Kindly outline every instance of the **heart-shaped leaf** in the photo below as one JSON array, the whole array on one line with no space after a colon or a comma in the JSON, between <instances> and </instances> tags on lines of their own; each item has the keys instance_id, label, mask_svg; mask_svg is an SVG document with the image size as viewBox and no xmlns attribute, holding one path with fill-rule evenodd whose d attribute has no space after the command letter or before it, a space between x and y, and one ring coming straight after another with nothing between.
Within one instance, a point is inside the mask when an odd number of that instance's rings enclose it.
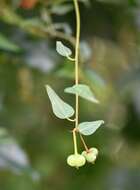
<instances>
[{"instance_id":1,"label":"heart-shaped leaf","mask_svg":"<svg viewBox=\"0 0 140 190\"><path fill-rule=\"evenodd\" d=\"M68 104L63 101L55 92L49 85L46 85L46 88L49 98L50 99L53 111L53 112L57 117L61 119L65 119L71 117L74 113L74 109Z\"/></svg>"},{"instance_id":2,"label":"heart-shaped leaf","mask_svg":"<svg viewBox=\"0 0 140 190\"><path fill-rule=\"evenodd\" d=\"M79 124L78 128L80 133L87 136L93 134L103 123L104 125L104 121L102 120L97 120L99 121L88 122L84 122Z\"/></svg>"},{"instance_id":3,"label":"heart-shaped leaf","mask_svg":"<svg viewBox=\"0 0 140 190\"><path fill-rule=\"evenodd\" d=\"M61 55L65 57L69 57L72 53L71 49L70 49L64 45L63 44L61 41L57 41L56 44L56 51Z\"/></svg>"},{"instance_id":4,"label":"heart-shaped leaf","mask_svg":"<svg viewBox=\"0 0 140 190\"><path fill-rule=\"evenodd\" d=\"M64 90L66 93L77 94L81 97L90 101L95 102L93 103L98 103L100 102L96 99L91 90L89 87L89 86L82 84L77 84L79 85L75 85L71 87L69 87Z\"/></svg>"}]
</instances>

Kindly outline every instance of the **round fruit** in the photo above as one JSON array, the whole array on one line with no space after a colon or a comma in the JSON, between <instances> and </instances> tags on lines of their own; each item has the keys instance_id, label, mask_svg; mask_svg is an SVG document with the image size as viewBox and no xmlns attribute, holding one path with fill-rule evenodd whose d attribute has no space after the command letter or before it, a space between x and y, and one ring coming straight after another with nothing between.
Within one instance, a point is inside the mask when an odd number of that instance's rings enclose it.
<instances>
[{"instance_id":1,"label":"round fruit","mask_svg":"<svg viewBox=\"0 0 140 190\"><path fill-rule=\"evenodd\" d=\"M72 166L70 167L74 167L78 168L84 165L86 161L86 160L84 156L79 154L73 154L69 156L68 155L67 161L68 165Z\"/></svg>"},{"instance_id":2,"label":"round fruit","mask_svg":"<svg viewBox=\"0 0 140 190\"><path fill-rule=\"evenodd\" d=\"M90 148L88 152L87 151L83 151L82 154L85 158L87 161L87 162L91 163L95 163L96 157L97 159L98 151L96 148Z\"/></svg>"},{"instance_id":3,"label":"round fruit","mask_svg":"<svg viewBox=\"0 0 140 190\"><path fill-rule=\"evenodd\" d=\"M90 147L89 152L91 152L95 154L95 156L97 156L99 152L97 148L91 148Z\"/></svg>"}]
</instances>

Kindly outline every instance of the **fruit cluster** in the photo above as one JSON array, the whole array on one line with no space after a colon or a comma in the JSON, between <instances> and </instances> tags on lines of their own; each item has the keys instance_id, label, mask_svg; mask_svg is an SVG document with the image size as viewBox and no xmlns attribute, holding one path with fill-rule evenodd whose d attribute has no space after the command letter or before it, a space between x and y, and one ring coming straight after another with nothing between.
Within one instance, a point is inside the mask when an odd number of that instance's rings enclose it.
<instances>
[{"instance_id":1,"label":"fruit cluster","mask_svg":"<svg viewBox=\"0 0 140 190\"><path fill-rule=\"evenodd\" d=\"M87 151L83 151L82 154L78 154L77 152L77 154L73 154L69 156L68 155L67 162L67 163L69 166L78 168L84 166L86 162L86 161L90 163L94 164L96 159L98 155L98 150L95 148L91 148Z\"/></svg>"}]
</instances>

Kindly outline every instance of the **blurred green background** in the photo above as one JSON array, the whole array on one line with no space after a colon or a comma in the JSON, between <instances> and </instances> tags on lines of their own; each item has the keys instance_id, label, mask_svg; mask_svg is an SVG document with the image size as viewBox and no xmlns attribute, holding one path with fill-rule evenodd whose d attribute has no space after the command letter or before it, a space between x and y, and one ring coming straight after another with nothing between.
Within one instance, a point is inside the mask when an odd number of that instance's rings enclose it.
<instances>
[{"instance_id":1,"label":"blurred green background","mask_svg":"<svg viewBox=\"0 0 140 190\"><path fill-rule=\"evenodd\" d=\"M140 190L140 62L140 0L79 0L81 13L81 50L80 79L81 83L89 84L96 96L100 101L100 105L92 104L87 101L80 99L80 121L90 121L100 119L104 119L105 123L104 127L100 128L94 135L85 139L89 146L99 148L99 156L95 165L88 165L78 170L69 167L66 163L67 156L73 153L72 135L70 131L73 127L69 121L59 120L53 115L50 103L47 96L44 85L47 84L51 85L59 95L69 103L74 106L74 97L64 93L64 88L70 86L74 83L74 65L56 53L55 46L56 40L60 40L72 48L73 38L75 31L75 17L72 0L1 0L0 3L0 190L76 190ZM83 150L83 146L79 143L79 150Z\"/></svg>"}]
</instances>

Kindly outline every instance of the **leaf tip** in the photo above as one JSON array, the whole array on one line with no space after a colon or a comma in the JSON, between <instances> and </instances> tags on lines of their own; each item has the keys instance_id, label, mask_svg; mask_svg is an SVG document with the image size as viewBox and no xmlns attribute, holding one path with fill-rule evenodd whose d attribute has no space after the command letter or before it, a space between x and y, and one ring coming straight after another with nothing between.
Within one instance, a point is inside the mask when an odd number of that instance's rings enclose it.
<instances>
[{"instance_id":1,"label":"leaf tip","mask_svg":"<svg viewBox=\"0 0 140 190\"><path fill-rule=\"evenodd\" d=\"M71 49L66 46L60 41L56 41L56 51L62 56L67 57L71 55L72 53Z\"/></svg>"},{"instance_id":2,"label":"leaf tip","mask_svg":"<svg viewBox=\"0 0 140 190\"><path fill-rule=\"evenodd\" d=\"M101 124L105 124L104 120L101 120Z\"/></svg>"},{"instance_id":3,"label":"leaf tip","mask_svg":"<svg viewBox=\"0 0 140 190\"><path fill-rule=\"evenodd\" d=\"M57 47L63 43L60 41L56 41L56 47Z\"/></svg>"},{"instance_id":4,"label":"leaf tip","mask_svg":"<svg viewBox=\"0 0 140 190\"><path fill-rule=\"evenodd\" d=\"M94 98L93 102L97 104L100 104L100 101L99 100Z\"/></svg>"},{"instance_id":5,"label":"leaf tip","mask_svg":"<svg viewBox=\"0 0 140 190\"><path fill-rule=\"evenodd\" d=\"M51 88L49 85L45 85L46 91L48 92Z\"/></svg>"}]
</instances>

